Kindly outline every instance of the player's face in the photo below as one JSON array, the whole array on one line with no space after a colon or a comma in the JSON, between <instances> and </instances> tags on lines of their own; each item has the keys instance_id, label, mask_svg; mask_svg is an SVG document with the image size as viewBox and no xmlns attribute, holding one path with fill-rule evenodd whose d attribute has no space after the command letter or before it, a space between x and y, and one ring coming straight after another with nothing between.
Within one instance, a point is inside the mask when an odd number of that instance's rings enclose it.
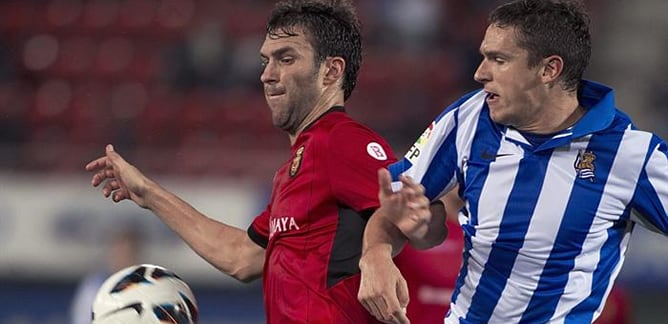
<instances>
[{"instance_id":1,"label":"player's face","mask_svg":"<svg viewBox=\"0 0 668 324\"><path fill-rule=\"evenodd\" d=\"M520 129L528 129L540 119L541 104L544 100L544 88L540 75L542 71L539 66L533 67L528 67L528 52L517 45L514 27L501 28L490 24L481 43L480 49L483 59L474 75L475 80L484 85L484 90L488 93L486 101L489 107L491 117L495 122Z\"/></svg>"},{"instance_id":2,"label":"player's face","mask_svg":"<svg viewBox=\"0 0 668 324\"><path fill-rule=\"evenodd\" d=\"M262 61L264 68L260 78L263 84L265 97L272 114L272 121L275 126L288 132L294 134L310 111L314 108L322 92L322 88L319 75L321 70L314 64L314 50L300 29L296 36L280 35L280 37L266 37L260 51Z\"/></svg>"}]
</instances>

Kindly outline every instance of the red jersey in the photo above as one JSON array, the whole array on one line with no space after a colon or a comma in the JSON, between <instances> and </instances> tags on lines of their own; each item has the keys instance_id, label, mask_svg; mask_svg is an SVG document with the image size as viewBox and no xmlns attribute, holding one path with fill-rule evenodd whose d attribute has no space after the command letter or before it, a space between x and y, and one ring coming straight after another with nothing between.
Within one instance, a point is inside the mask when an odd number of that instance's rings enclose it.
<instances>
[{"instance_id":1,"label":"red jersey","mask_svg":"<svg viewBox=\"0 0 668 324\"><path fill-rule=\"evenodd\" d=\"M265 309L268 323L377 323L356 299L360 281L358 264L361 253L363 231L368 218L378 206L378 189L377 170L396 160L388 144L376 133L350 118L341 107L335 107L306 128L296 139L291 149L291 157L275 174L269 205L253 222L247 231L251 239L266 249L263 279Z\"/></svg>"},{"instance_id":2,"label":"red jersey","mask_svg":"<svg viewBox=\"0 0 668 324\"><path fill-rule=\"evenodd\" d=\"M448 220L446 223L448 228L448 236L442 244L426 250L416 250L408 244L400 254L395 257L395 263L408 283L410 301L407 308L407 315L413 324L421 324L442 323L449 308L450 300L462 262L462 255L464 242L462 229L457 222Z\"/></svg>"}]
</instances>

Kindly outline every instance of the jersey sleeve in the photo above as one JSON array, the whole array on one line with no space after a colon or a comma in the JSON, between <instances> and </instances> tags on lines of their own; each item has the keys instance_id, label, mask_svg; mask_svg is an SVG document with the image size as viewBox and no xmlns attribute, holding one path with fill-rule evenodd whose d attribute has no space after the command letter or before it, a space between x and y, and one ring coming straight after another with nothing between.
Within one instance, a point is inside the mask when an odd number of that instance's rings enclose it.
<instances>
[{"instance_id":1,"label":"jersey sleeve","mask_svg":"<svg viewBox=\"0 0 668 324\"><path fill-rule=\"evenodd\" d=\"M442 196L456 185L458 168L457 135L459 128L460 106L474 94L470 93L463 97L445 109L424 131L401 160L393 164L389 168L393 181L393 186L400 186L399 175L404 174L410 177L424 186L426 196L432 201Z\"/></svg>"},{"instance_id":2,"label":"jersey sleeve","mask_svg":"<svg viewBox=\"0 0 668 324\"><path fill-rule=\"evenodd\" d=\"M267 248L269 237L269 220L270 210L268 206L262 213L255 217L255 218L247 229L247 233L250 239L255 243L265 249Z\"/></svg>"},{"instance_id":3,"label":"jersey sleeve","mask_svg":"<svg viewBox=\"0 0 668 324\"><path fill-rule=\"evenodd\" d=\"M639 212L637 222L651 230L668 235L668 149L666 143L655 136L651 142L650 149L646 157L645 166L641 172L631 206Z\"/></svg>"},{"instance_id":4,"label":"jersey sleeve","mask_svg":"<svg viewBox=\"0 0 668 324\"><path fill-rule=\"evenodd\" d=\"M349 207L358 212L378 208L378 180L377 173L379 168L385 168L396 159L390 147L383 138L364 126L354 123L344 123L332 129L329 139L328 150L328 171L333 192L339 203Z\"/></svg>"}]
</instances>

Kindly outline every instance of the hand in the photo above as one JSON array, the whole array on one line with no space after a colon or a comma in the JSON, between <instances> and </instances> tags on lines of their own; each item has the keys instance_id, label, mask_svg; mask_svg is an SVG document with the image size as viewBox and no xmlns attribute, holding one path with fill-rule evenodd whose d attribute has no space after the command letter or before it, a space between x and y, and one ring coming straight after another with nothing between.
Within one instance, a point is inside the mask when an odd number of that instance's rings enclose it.
<instances>
[{"instance_id":1,"label":"hand","mask_svg":"<svg viewBox=\"0 0 668 324\"><path fill-rule=\"evenodd\" d=\"M410 322L406 315L406 307L409 301L409 297L407 283L394 263L391 258L391 254L378 251L366 250L360 261L361 279L360 288L358 294L358 299L363 306L377 319L385 323L392 323L405 324Z\"/></svg>"},{"instance_id":2,"label":"hand","mask_svg":"<svg viewBox=\"0 0 668 324\"><path fill-rule=\"evenodd\" d=\"M404 175L400 176L402 186L400 190L396 192L392 191L391 180L391 176L388 170L381 168L378 172L379 184L380 188L379 193L379 198L381 206L384 210L384 214L410 240L423 237L427 231L432 215L430 209L430 201L425 195L425 189L422 185L415 182L409 177Z\"/></svg>"},{"instance_id":3,"label":"hand","mask_svg":"<svg viewBox=\"0 0 668 324\"><path fill-rule=\"evenodd\" d=\"M91 182L94 187L97 187L104 182L102 192L105 197L111 197L114 202L119 202L126 199L130 199L140 206L146 209L146 203L144 197L148 184L152 182L144 176L140 171L130 164L125 161L114 149L110 143L106 147L105 155L88 163L84 168L90 172L94 172Z\"/></svg>"}]
</instances>

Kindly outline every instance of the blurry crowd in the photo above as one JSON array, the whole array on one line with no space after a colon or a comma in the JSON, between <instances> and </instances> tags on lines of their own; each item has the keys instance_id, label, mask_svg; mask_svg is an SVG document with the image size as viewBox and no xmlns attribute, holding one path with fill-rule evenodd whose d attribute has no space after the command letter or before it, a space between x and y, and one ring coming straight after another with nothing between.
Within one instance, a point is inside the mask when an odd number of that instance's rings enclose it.
<instances>
[{"instance_id":1,"label":"blurry crowd","mask_svg":"<svg viewBox=\"0 0 668 324\"><path fill-rule=\"evenodd\" d=\"M99 154L104 144L112 143L133 161L151 173L174 173L195 176L242 177L265 181L275 167L285 159L286 137L271 126L259 80L260 68L258 50L264 36L264 22L274 1L156 0L24 0L0 1L0 168L14 171L49 172L78 172L86 160ZM358 2L365 35L364 59L357 88L348 104L349 112L386 136L397 151L404 151L420 129L455 96L476 87L471 77L478 60L477 47L485 25L485 14L494 1L376 0ZM257 161L250 165L244 161Z\"/></svg>"},{"instance_id":2,"label":"blurry crowd","mask_svg":"<svg viewBox=\"0 0 668 324\"><path fill-rule=\"evenodd\" d=\"M287 138L271 125L259 82L260 66L258 51L264 36L264 22L274 2L269 0L11 0L0 2L0 170L39 172L80 172L83 162L100 153L105 143L112 143L131 160L151 174L173 173L197 177L232 177L266 182L275 167L286 159ZM478 46L486 25L486 12L501 1L395 0L364 0L357 3L365 37L364 58L357 87L347 105L350 113L385 136L398 154L405 151L430 120L457 96L477 88L472 75L479 61ZM595 18L606 9L600 1L585 1ZM661 93L656 91L656 102L660 103ZM658 105L651 109L663 113Z\"/></svg>"}]
</instances>

